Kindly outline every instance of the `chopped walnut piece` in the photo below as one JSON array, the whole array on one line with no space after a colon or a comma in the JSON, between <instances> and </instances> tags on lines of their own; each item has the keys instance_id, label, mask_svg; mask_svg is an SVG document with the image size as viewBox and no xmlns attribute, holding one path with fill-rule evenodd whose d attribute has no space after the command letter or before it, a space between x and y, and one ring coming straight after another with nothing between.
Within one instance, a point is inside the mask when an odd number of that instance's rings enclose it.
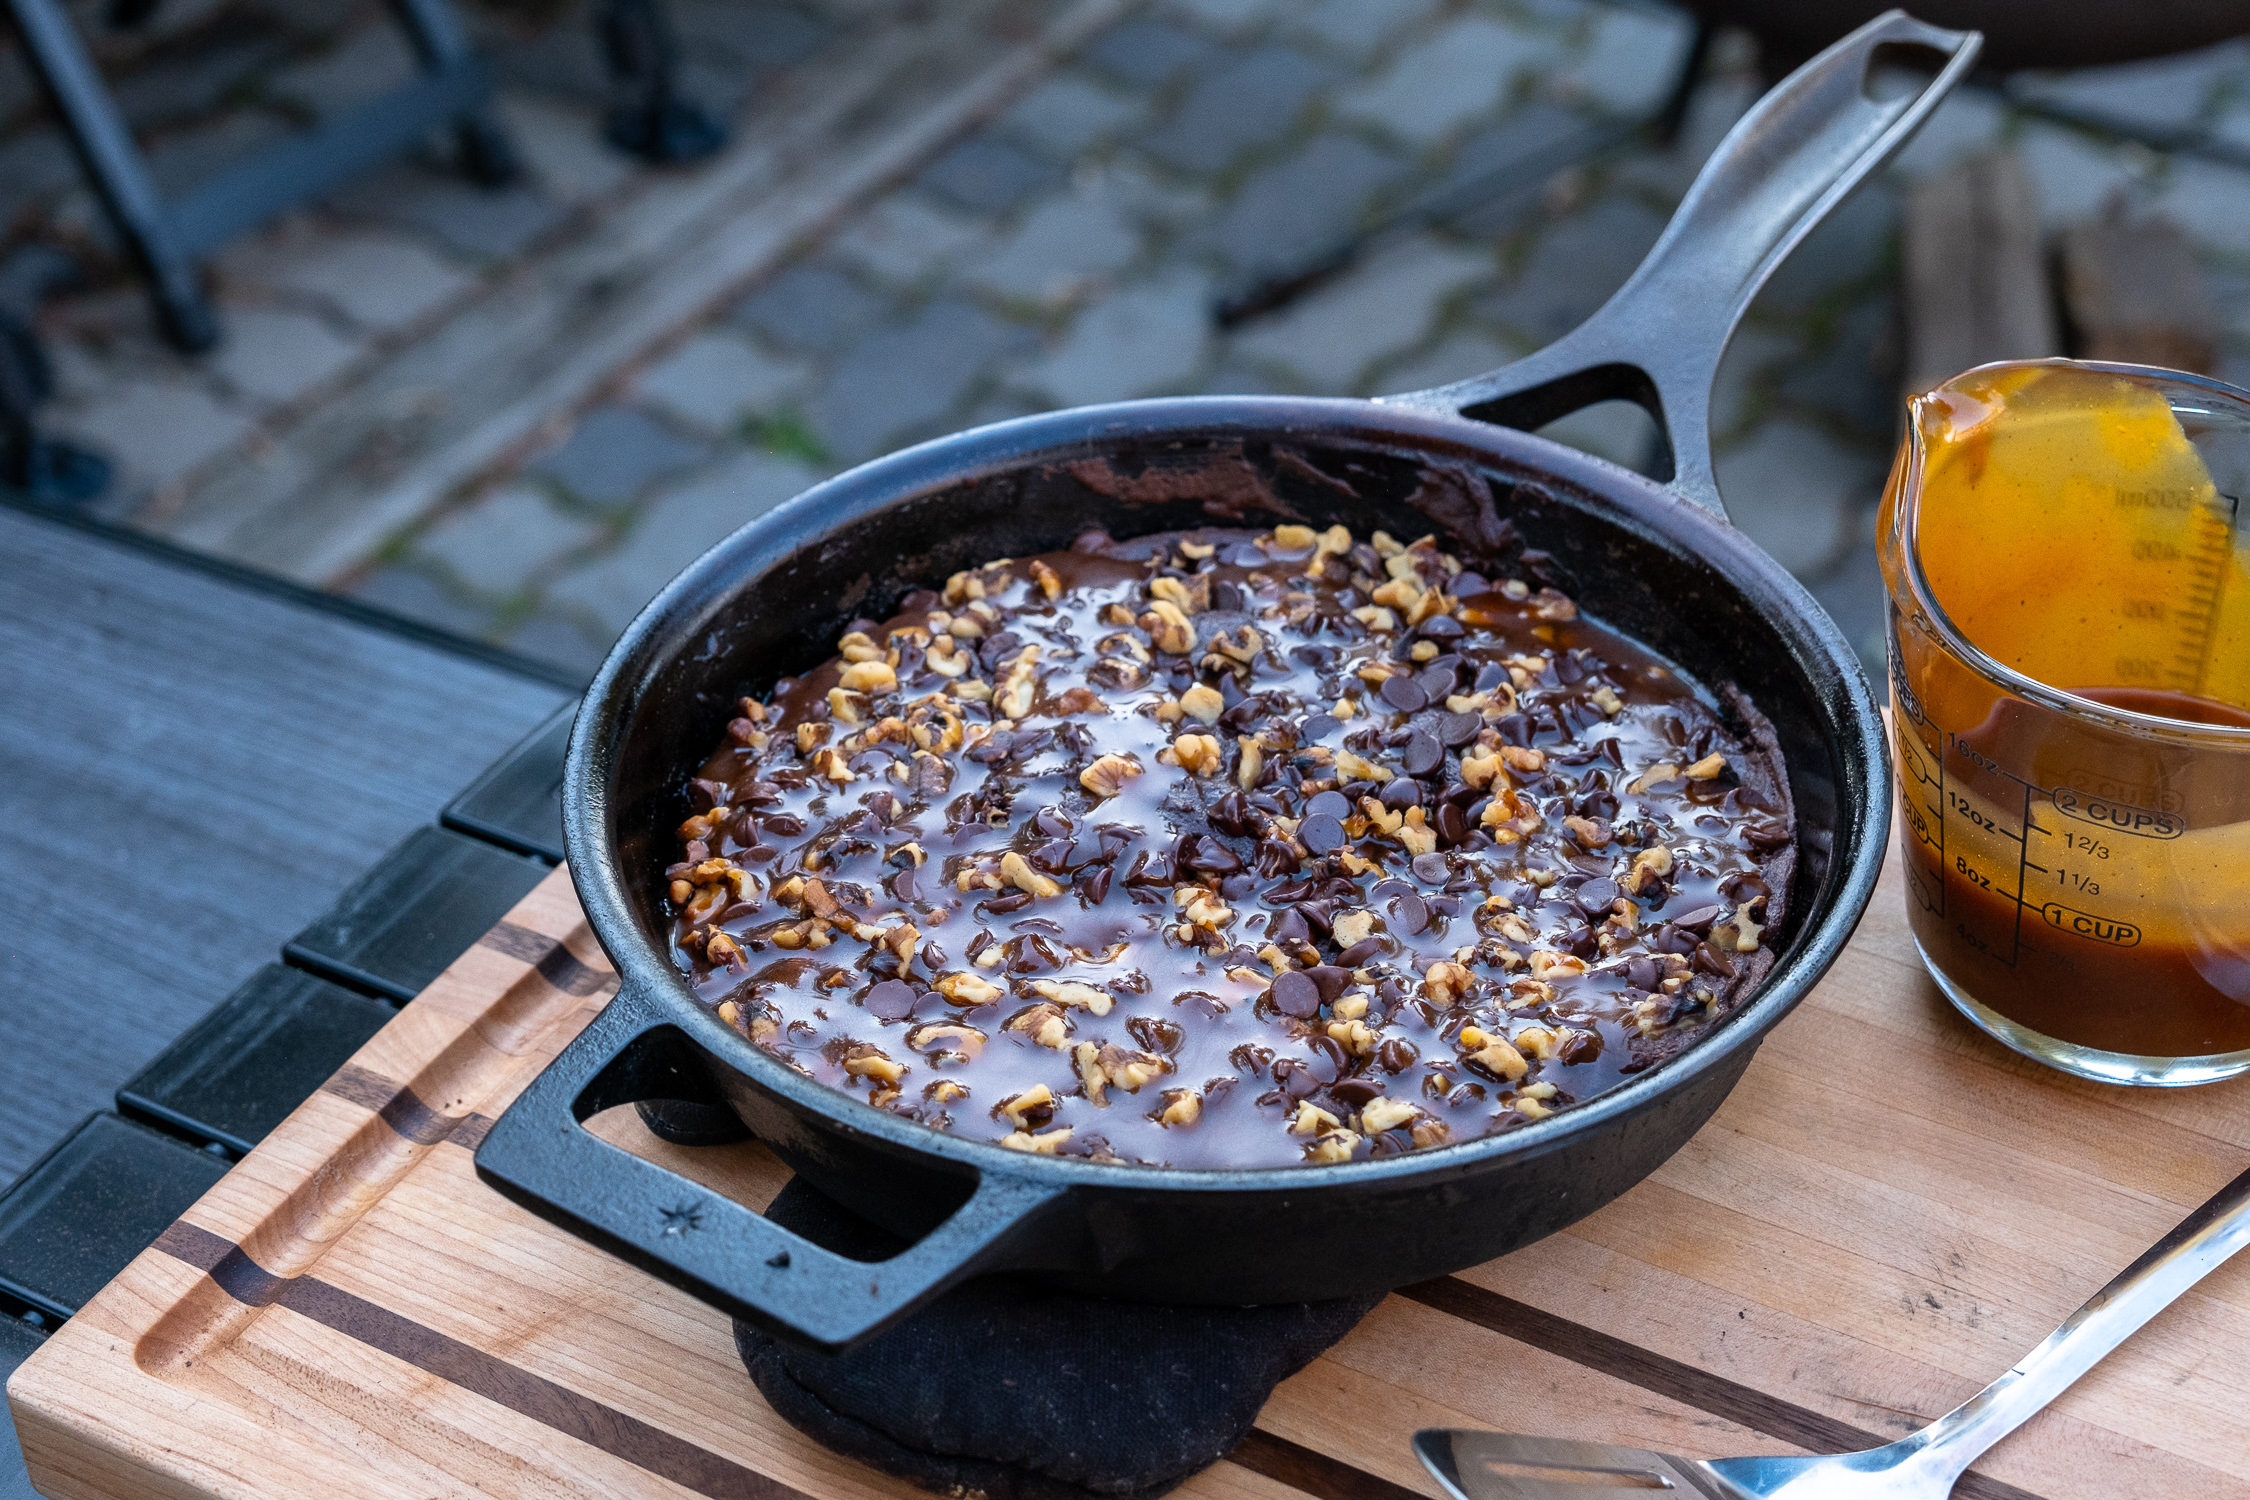
<instances>
[{"instance_id":1,"label":"chopped walnut piece","mask_svg":"<svg viewBox=\"0 0 2250 1500\"><path fill-rule=\"evenodd\" d=\"M1680 779L1683 774L1680 767L1670 762L1659 762L1648 767L1638 776L1626 784L1626 789L1629 793L1640 795L1659 785Z\"/></svg>"},{"instance_id":2,"label":"chopped walnut piece","mask_svg":"<svg viewBox=\"0 0 2250 1500\"><path fill-rule=\"evenodd\" d=\"M1639 895L1652 880L1658 880L1671 874L1674 867L1674 858L1669 848L1657 844L1634 854L1628 873L1620 883L1623 889L1631 895Z\"/></svg>"},{"instance_id":3,"label":"chopped walnut piece","mask_svg":"<svg viewBox=\"0 0 2250 1500\"><path fill-rule=\"evenodd\" d=\"M1195 628L1179 605L1169 600L1157 599L1148 611L1140 616L1137 622L1159 652L1175 655L1185 655L1193 651L1197 641Z\"/></svg>"},{"instance_id":4,"label":"chopped walnut piece","mask_svg":"<svg viewBox=\"0 0 2250 1500\"><path fill-rule=\"evenodd\" d=\"M1324 1133L1307 1146L1305 1155L1309 1161L1324 1163L1349 1161L1362 1138L1351 1130L1338 1128Z\"/></svg>"},{"instance_id":5,"label":"chopped walnut piece","mask_svg":"<svg viewBox=\"0 0 2250 1500\"><path fill-rule=\"evenodd\" d=\"M1224 700L1219 691L1200 683L1184 691L1178 700L1181 708L1188 714L1206 724L1214 724L1226 707Z\"/></svg>"},{"instance_id":6,"label":"chopped walnut piece","mask_svg":"<svg viewBox=\"0 0 2250 1500\"><path fill-rule=\"evenodd\" d=\"M1239 785L1246 791L1257 787L1263 767L1264 753L1260 742L1253 736L1239 736L1238 740L1239 752L1236 778Z\"/></svg>"},{"instance_id":7,"label":"chopped walnut piece","mask_svg":"<svg viewBox=\"0 0 2250 1500\"><path fill-rule=\"evenodd\" d=\"M925 664L933 671L950 678L958 678L968 673L975 661L967 650L957 645L954 637L950 633L936 636L925 656Z\"/></svg>"},{"instance_id":8,"label":"chopped walnut piece","mask_svg":"<svg viewBox=\"0 0 2250 1500\"><path fill-rule=\"evenodd\" d=\"M1716 778L1728 769L1728 761L1724 754L1714 752L1688 766L1683 773L1688 780L1707 780Z\"/></svg>"},{"instance_id":9,"label":"chopped walnut piece","mask_svg":"<svg viewBox=\"0 0 2250 1500\"><path fill-rule=\"evenodd\" d=\"M895 1084L906 1074L907 1069L870 1044L861 1044L847 1054L842 1065L845 1072L854 1077L871 1077L887 1084Z\"/></svg>"},{"instance_id":10,"label":"chopped walnut piece","mask_svg":"<svg viewBox=\"0 0 2250 1500\"><path fill-rule=\"evenodd\" d=\"M1127 781L1142 774L1142 767L1130 757L1113 754L1103 754L1083 770L1079 778L1082 787L1098 799L1105 799L1116 795Z\"/></svg>"},{"instance_id":11,"label":"chopped walnut piece","mask_svg":"<svg viewBox=\"0 0 2250 1500\"><path fill-rule=\"evenodd\" d=\"M992 1003L1006 994L1003 989L977 975L963 971L946 974L939 978L934 986L938 993L954 1004L973 1007Z\"/></svg>"},{"instance_id":12,"label":"chopped walnut piece","mask_svg":"<svg viewBox=\"0 0 2250 1500\"><path fill-rule=\"evenodd\" d=\"M1001 1138L999 1144L1005 1148L1035 1154L1054 1155L1073 1133L1075 1127L1065 1126L1036 1135L1019 1129Z\"/></svg>"},{"instance_id":13,"label":"chopped walnut piece","mask_svg":"<svg viewBox=\"0 0 2250 1500\"><path fill-rule=\"evenodd\" d=\"M1296 552L1314 548L1318 535L1311 527L1297 524L1284 524L1276 527L1272 534L1273 544L1277 550Z\"/></svg>"},{"instance_id":14,"label":"chopped walnut piece","mask_svg":"<svg viewBox=\"0 0 2250 1500\"><path fill-rule=\"evenodd\" d=\"M1412 1105L1400 1100L1387 1097L1378 1097L1364 1106L1361 1112L1361 1123L1367 1133L1374 1134L1384 1132L1413 1121L1420 1112Z\"/></svg>"},{"instance_id":15,"label":"chopped walnut piece","mask_svg":"<svg viewBox=\"0 0 2250 1500\"><path fill-rule=\"evenodd\" d=\"M1099 1061L1099 1049L1093 1042L1079 1042L1072 1051L1073 1064L1081 1079L1085 1097L1096 1106L1106 1107L1107 1076Z\"/></svg>"},{"instance_id":16,"label":"chopped walnut piece","mask_svg":"<svg viewBox=\"0 0 2250 1500\"><path fill-rule=\"evenodd\" d=\"M1030 989L1044 998L1066 1007L1084 1009L1098 1017L1108 1015L1115 1000L1109 992L1098 987L1075 981L1037 980L1030 983Z\"/></svg>"},{"instance_id":17,"label":"chopped walnut piece","mask_svg":"<svg viewBox=\"0 0 2250 1500\"><path fill-rule=\"evenodd\" d=\"M1167 1090L1160 1098L1161 1107L1155 1116L1159 1123L1168 1127L1182 1127L1195 1124L1202 1114L1202 1099L1198 1093L1189 1089Z\"/></svg>"},{"instance_id":18,"label":"chopped walnut piece","mask_svg":"<svg viewBox=\"0 0 2250 1500\"><path fill-rule=\"evenodd\" d=\"M1288 1127L1291 1133L1301 1135L1314 1135L1321 1131L1335 1128L1341 1123L1336 1116L1306 1100L1300 1102L1297 1110Z\"/></svg>"},{"instance_id":19,"label":"chopped walnut piece","mask_svg":"<svg viewBox=\"0 0 2250 1500\"><path fill-rule=\"evenodd\" d=\"M1032 868L1023 855L1014 851L1010 851L1001 858L1000 870L1004 879L1038 899L1047 899L1060 895L1065 888L1052 878Z\"/></svg>"},{"instance_id":20,"label":"chopped walnut piece","mask_svg":"<svg viewBox=\"0 0 2250 1500\"><path fill-rule=\"evenodd\" d=\"M1492 1040L1467 1057L1469 1061L1477 1064L1496 1076L1512 1081L1523 1076L1529 1069L1529 1063L1516 1048L1506 1041Z\"/></svg>"},{"instance_id":21,"label":"chopped walnut piece","mask_svg":"<svg viewBox=\"0 0 2250 1500\"><path fill-rule=\"evenodd\" d=\"M1510 769L1529 773L1543 771L1546 759L1543 751L1532 748L1505 744L1499 748L1499 753L1506 766Z\"/></svg>"},{"instance_id":22,"label":"chopped walnut piece","mask_svg":"<svg viewBox=\"0 0 2250 1500\"><path fill-rule=\"evenodd\" d=\"M856 693L887 693L895 690L898 685L895 673L890 665L880 659L855 661L845 667L839 678L841 688Z\"/></svg>"},{"instance_id":23,"label":"chopped walnut piece","mask_svg":"<svg viewBox=\"0 0 2250 1500\"><path fill-rule=\"evenodd\" d=\"M1009 1018L1002 1028L1025 1035L1036 1045L1059 1051L1069 1047L1070 1024L1062 1009L1054 1004L1042 1004L1030 1007Z\"/></svg>"},{"instance_id":24,"label":"chopped walnut piece","mask_svg":"<svg viewBox=\"0 0 2250 1500\"><path fill-rule=\"evenodd\" d=\"M1332 938L1339 948L1350 948L1374 934L1377 919L1372 912L1362 909L1342 912L1334 918L1331 928Z\"/></svg>"},{"instance_id":25,"label":"chopped walnut piece","mask_svg":"<svg viewBox=\"0 0 2250 1500\"><path fill-rule=\"evenodd\" d=\"M1545 982L1580 976L1589 970L1585 960L1572 954L1541 950L1530 954L1529 968L1533 978Z\"/></svg>"},{"instance_id":26,"label":"chopped walnut piece","mask_svg":"<svg viewBox=\"0 0 2250 1500\"><path fill-rule=\"evenodd\" d=\"M906 1033L907 1044L917 1051L944 1057L956 1057L965 1061L977 1057L987 1039L986 1033L961 1023L922 1023Z\"/></svg>"},{"instance_id":27,"label":"chopped walnut piece","mask_svg":"<svg viewBox=\"0 0 2250 1500\"><path fill-rule=\"evenodd\" d=\"M1047 599L1053 600L1059 597L1062 591L1062 580L1051 566L1041 560L1034 559L1028 566L1029 573Z\"/></svg>"},{"instance_id":28,"label":"chopped walnut piece","mask_svg":"<svg viewBox=\"0 0 2250 1500\"><path fill-rule=\"evenodd\" d=\"M1424 976L1423 992L1433 1003L1442 1007L1452 1005L1469 993L1473 986L1474 980L1471 971L1458 962L1446 961L1433 964Z\"/></svg>"},{"instance_id":29,"label":"chopped walnut piece","mask_svg":"<svg viewBox=\"0 0 2250 1500\"><path fill-rule=\"evenodd\" d=\"M1172 763L1193 775L1206 776L1217 774L1222 764L1222 751L1219 740L1210 735L1188 734L1175 739L1168 753L1173 757Z\"/></svg>"},{"instance_id":30,"label":"chopped walnut piece","mask_svg":"<svg viewBox=\"0 0 2250 1500\"><path fill-rule=\"evenodd\" d=\"M1032 1110L1054 1104L1055 1097L1049 1087L1042 1082L1000 1101L995 1110L1021 1129L1026 1114Z\"/></svg>"},{"instance_id":31,"label":"chopped walnut piece","mask_svg":"<svg viewBox=\"0 0 2250 1500\"><path fill-rule=\"evenodd\" d=\"M923 1091L923 1098L941 1104L968 1097L971 1091L965 1084L953 1079L940 1079L929 1084Z\"/></svg>"}]
</instances>

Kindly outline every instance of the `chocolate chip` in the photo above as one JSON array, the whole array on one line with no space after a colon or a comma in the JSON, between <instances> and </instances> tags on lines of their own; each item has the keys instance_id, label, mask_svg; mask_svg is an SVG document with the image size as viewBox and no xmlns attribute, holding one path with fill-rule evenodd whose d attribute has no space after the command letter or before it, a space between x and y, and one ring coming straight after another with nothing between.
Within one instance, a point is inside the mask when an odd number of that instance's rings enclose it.
<instances>
[{"instance_id":1,"label":"chocolate chip","mask_svg":"<svg viewBox=\"0 0 2250 1500\"><path fill-rule=\"evenodd\" d=\"M1281 913L1269 927L1268 934L1276 943L1301 944L1310 941L1311 933L1310 925L1301 911L1293 908Z\"/></svg>"},{"instance_id":2,"label":"chocolate chip","mask_svg":"<svg viewBox=\"0 0 2250 1500\"><path fill-rule=\"evenodd\" d=\"M1295 852L1287 845L1275 839L1269 838L1260 843L1257 851L1258 871L1261 876L1270 879L1294 873L1299 869L1299 862Z\"/></svg>"},{"instance_id":3,"label":"chocolate chip","mask_svg":"<svg viewBox=\"0 0 2250 1500\"><path fill-rule=\"evenodd\" d=\"M1301 726L1300 735L1301 742L1308 743L1321 742L1336 734L1342 727L1340 721L1327 713L1317 713L1308 717Z\"/></svg>"},{"instance_id":4,"label":"chocolate chip","mask_svg":"<svg viewBox=\"0 0 2250 1500\"><path fill-rule=\"evenodd\" d=\"M1235 837L1246 837L1256 831L1256 822L1247 799L1238 789L1225 794L1210 809L1211 824L1222 832Z\"/></svg>"},{"instance_id":5,"label":"chocolate chip","mask_svg":"<svg viewBox=\"0 0 2250 1500\"><path fill-rule=\"evenodd\" d=\"M1318 987L1323 1003L1331 1003L1340 996L1352 981L1351 971L1345 967L1330 965L1317 965L1302 972Z\"/></svg>"},{"instance_id":6,"label":"chocolate chip","mask_svg":"<svg viewBox=\"0 0 2250 1500\"><path fill-rule=\"evenodd\" d=\"M1653 990L1657 983L1657 970L1653 960L1645 956L1634 956L1628 960L1626 967L1627 981L1632 987L1644 991Z\"/></svg>"},{"instance_id":7,"label":"chocolate chip","mask_svg":"<svg viewBox=\"0 0 2250 1500\"><path fill-rule=\"evenodd\" d=\"M1339 1079L1329 1087L1328 1093L1340 1102L1355 1110L1361 1108L1383 1093L1383 1085L1380 1080L1371 1079L1364 1076L1353 1076Z\"/></svg>"},{"instance_id":8,"label":"chocolate chip","mask_svg":"<svg viewBox=\"0 0 2250 1500\"><path fill-rule=\"evenodd\" d=\"M1411 868L1417 879L1433 884L1442 883L1449 874L1448 864L1442 855L1431 853L1416 856L1411 862Z\"/></svg>"},{"instance_id":9,"label":"chocolate chip","mask_svg":"<svg viewBox=\"0 0 2250 1500\"><path fill-rule=\"evenodd\" d=\"M1302 972L1292 971L1277 975L1269 991L1277 1007L1285 1014L1298 1018L1308 1018L1317 1014L1321 1003L1321 993L1315 981Z\"/></svg>"},{"instance_id":10,"label":"chocolate chip","mask_svg":"<svg viewBox=\"0 0 2250 1500\"><path fill-rule=\"evenodd\" d=\"M1107 897L1115 868L1110 864L1104 863L1092 867L1081 876L1081 887L1088 905L1098 905Z\"/></svg>"},{"instance_id":11,"label":"chocolate chip","mask_svg":"<svg viewBox=\"0 0 2250 1500\"><path fill-rule=\"evenodd\" d=\"M1415 730L1406 744L1401 763L1410 776L1426 776L1438 770L1445 762L1444 748L1436 738L1422 730Z\"/></svg>"},{"instance_id":12,"label":"chocolate chip","mask_svg":"<svg viewBox=\"0 0 2250 1500\"><path fill-rule=\"evenodd\" d=\"M1432 641L1448 641L1460 639L1466 633L1458 621L1446 614L1438 614L1425 619L1417 628L1417 634Z\"/></svg>"},{"instance_id":13,"label":"chocolate chip","mask_svg":"<svg viewBox=\"0 0 2250 1500\"><path fill-rule=\"evenodd\" d=\"M870 1013L882 1019L895 1020L905 1019L912 1013L918 994L913 986L900 979L890 979L879 982L872 987L862 1001L863 1007Z\"/></svg>"},{"instance_id":14,"label":"chocolate chip","mask_svg":"<svg viewBox=\"0 0 2250 1500\"><path fill-rule=\"evenodd\" d=\"M1395 1074L1404 1071L1418 1061L1418 1053L1412 1043L1399 1038L1384 1041L1377 1049L1376 1062L1387 1072Z\"/></svg>"},{"instance_id":15,"label":"chocolate chip","mask_svg":"<svg viewBox=\"0 0 2250 1500\"><path fill-rule=\"evenodd\" d=\"M1488 591L1490 587L1489 581L1480 573L1466 569L1454 576L1449 587L1457 597L1466 598Z\"/></svg>"},{"instance_id":16,"label":"chocolate chip","mask_svg":"<svg viewBox=\"0 0 2250 1500\"><path fill-rule=\"evenodd\" d=\"M1297 836L1307 849L1318 855L1329 854L1344 846L1346 840L1342 823L1336 817L1323 813L1307 816L1299 825Z\"/></svg>"},{"instance_id":17,"label":"chocolate chip","mask_svg":"<svg viewBox=\"0 0 2250 1500\"><path fill-rule=\"evenodd\" d=\"M1208 836L1191 836L1187 841L1184 861L1188 867L1210 874L1230 875L1241 870L1244 864L1236 853L1217 838Z\"/></svg>"},{"instance_id":18,"label":"chocolate chip","mask_svg":"<svg viewBox=\"0 0 2250 1500\"><path fill-rule=\"evenodd\" d=\"M1449 801L1440 805L1435 820L1439 840L1449 847L1462 843L1466 838L1470 829L1468 816L1459 804ZM1422 856L1427 859L1436 856Z\"/></svg>"},{"instance_id":19,"label":"chocolate chip","mask_svg":"<svg viewBox=\"0 0 2250 1500\"><path fill-rule=\"evenodd\" d=\"M1578 902L1591 913L1597 914L1606 913L1619 896L1619 889L1614 881L1604 878L1597 878L1586 882L1578 888L1576 895Z\"/></svg>"},{"instance_id":20,"label":"chocolate chip","mask_svg":"<svg viewBox=\"0 0 2250 1500\"><path fill-rule=\"evenodd\" d=\"M1416 676L1415 681L1429 702L1442 706L1446 699L1457 689L1457 680L1453 665L1442 660L1433 663Z\"/></svg>"},{"instance_id":21,"label":"chocolate chip","mask_svg":"<svg viewBox=\"0 0 2250 1500\"><path fill-rule=\"evenodd\" d=\"M1422 805L1422 789L1420 784L1410 777L1398 777L1385 784L1380 796L1380 801L1383 806L1395 811Z\"/></svg>"},{"instance_id":22,"label":"chocolate chip","mask_svg":"<svg viewBox=\"0 0 2250 1500\"><path fill-rule=\"evenodd\" d=\"M1342 951L1337 957L1337 966L1349 969L1359 968L1383 952L1380 938L1371 936Z\"/></svg>"},{"instance_id":23,"label":"chocolate chip","mask_svg":"<svg viewBox=\"0 0 2250 1500\"><path fill-rule=\"evenodd\" d=\"M1480 716L1470 713L1446 713L1440 720L1438 726L1438 737L1444 747L1457 748L1468 744L1474 740L1481 725Z\"/></svg>"},{"instance_id":24,"label":"chocolate chip","mask_svg":"<svg viewBox=\"0 0 2250 1500\"><path fill-rule=\"evenodd\" d=\"M1324 816L1341 820L1351 815L1353 808L1351 801L1339 791L1326 790L1309 799L1305 807L1305 817Z\"/></svg>"},{"instance_id":25,"label":"chocolate chip","mask_svg":"<svg viewBox=\"0 0 2250 1500\"><path fill-rule=\"evenodd\" d=\"M889 888L894 899L903 902L915 902L921 899L916 870L908 868L897 871L890 879Z\"/></svg>"},{"instance_id":26,"label":"chocolate chip","mask_svg":"<svg viewBox=\"0 0 2250 1500\"><path fill-rule=\"evenodd\" d=\"M1380 696L1385 703L1401 712L1412 713L1420 711L1428 705L1428 696L1414 678L1403 676L1394 676L1385 680L1380 689Z\"/></svg>"},{"instance_id":27,"label":"chocolate chip","mask_svg":"<svg viewBox=\"0 0 2250 1500\"><path fill-rule=\"evenodd\" d=\"M1723 908L1710 904L1670 918L1671 922L1680 927L1694 930L1705 934L1724 914Z\"/></svg>"},{"instance_id":28,"label":"chocolate chip","mask_svg":"<svg viewBox=\"0 0 2250 1500\"><path fill-rule=\"evenodd\" d=\"M1028 892L1014 891L991 899L979 904L978 911L1001 915L1014 912L1030 905L1032 898Z\"/></svg>"},{"instance_id":29,"label":"chocolate chip","mask_svg":"<svg viewBox=\"0 0 2250 1500\"><path fill-rule=\"evenodd\" d=\"M1408 935L1420 934L1429 924L1429 909L1419 896L1409 893L1399 898L1393 907L1393 920L1398 929Z\"/></svg>"}]
</instances>

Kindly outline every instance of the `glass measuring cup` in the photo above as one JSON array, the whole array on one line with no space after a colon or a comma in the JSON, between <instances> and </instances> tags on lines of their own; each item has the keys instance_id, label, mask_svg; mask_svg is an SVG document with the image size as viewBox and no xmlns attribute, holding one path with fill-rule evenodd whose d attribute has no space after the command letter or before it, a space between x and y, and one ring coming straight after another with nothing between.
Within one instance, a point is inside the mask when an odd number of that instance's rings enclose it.
<instances>
[{"instance_id":1,"label":"glass measuring cup","mask_svg":"<svg viewBox=\"0 0 2250 1500\"><path fill-rule=\"evenodd\" d=\"M2250 1070L2250 579L2238 509L2250 486L2250 394L2215 381L2152 369L2053 360L1981 366L1916 399L1881 513L1880 558L1889 592L1890 689L1910 923L1924 962L1944 993L1979 1027L2016 1050L2083 1077L2136 1084L2198 1084Z\"/></svg>"}]
</instances>

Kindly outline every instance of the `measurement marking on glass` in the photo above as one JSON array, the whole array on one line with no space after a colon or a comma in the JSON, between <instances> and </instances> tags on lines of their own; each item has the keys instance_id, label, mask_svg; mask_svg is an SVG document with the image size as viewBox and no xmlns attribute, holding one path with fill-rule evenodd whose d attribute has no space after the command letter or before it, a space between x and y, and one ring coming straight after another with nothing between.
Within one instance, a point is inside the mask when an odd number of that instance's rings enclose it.
<instances>
[{"instance_id":1,"label":"measurement marking on glass","mask_svg":"<svg viewBox=\"0 0 2250 1500\"><path fill-rule=\"evenodd\" d=\"M2184 594L2190 620L2188 632L2178 643L2169 684L2176 689L2200 696L2204 694L2226 577L2231 565L2240 502L2237 496L2219 495L2210 503L2197 506L2192 521L2191 572Z\"/></svg>"}]
</instances>

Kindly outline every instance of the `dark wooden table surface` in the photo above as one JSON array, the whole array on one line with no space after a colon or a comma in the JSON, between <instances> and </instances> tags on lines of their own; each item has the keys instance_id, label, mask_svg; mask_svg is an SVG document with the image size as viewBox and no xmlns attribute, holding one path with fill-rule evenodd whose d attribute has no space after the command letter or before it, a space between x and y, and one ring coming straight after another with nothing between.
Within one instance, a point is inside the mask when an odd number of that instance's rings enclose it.
<instances>
[{"instance_id":1,"label":"dark wooden table surface","mask_svg":"<svg viewBox=\"0 0 2250 1500\"><path fill-rule=\"evenodd\" d=\"M528 735L539 765L530 794L504 785L481 799L499 823L551 794L573 684L564 676L411 625L102 530L0 505L0 1189L0 1303L0 1376L138 1246L139 1218L165 1221L295 1100L259 1086L278 1070L330 1067L445 959L452 929L489 926L478 907L510 904L555 858L552 808L532 807L524 835L458 816L457 796ZM10 1433L0 1432L0 1499L27 1493Z\"/></svg>"}]
</instances>

